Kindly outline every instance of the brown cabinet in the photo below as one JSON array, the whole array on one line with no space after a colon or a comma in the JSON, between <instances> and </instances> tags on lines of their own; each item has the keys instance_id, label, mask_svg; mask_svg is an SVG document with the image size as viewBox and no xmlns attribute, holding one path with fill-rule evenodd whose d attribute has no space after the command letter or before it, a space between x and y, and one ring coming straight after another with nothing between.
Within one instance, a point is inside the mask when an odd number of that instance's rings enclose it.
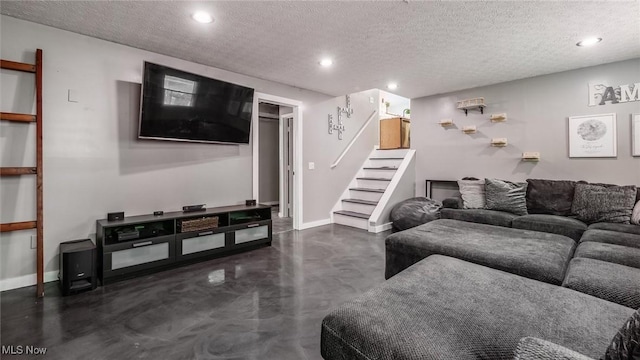
<instances>
[{"instance_id":1,"label":"brown cabinet","mask_svg":"<svg viewBox=\"0 0 640 360\"><path fill-rule=\"evenodd\" d=\"M405 149L410 147L410 119L398 117L396 118L392 118L380 120L380 149Z\"/></svg>"}]
</instances>

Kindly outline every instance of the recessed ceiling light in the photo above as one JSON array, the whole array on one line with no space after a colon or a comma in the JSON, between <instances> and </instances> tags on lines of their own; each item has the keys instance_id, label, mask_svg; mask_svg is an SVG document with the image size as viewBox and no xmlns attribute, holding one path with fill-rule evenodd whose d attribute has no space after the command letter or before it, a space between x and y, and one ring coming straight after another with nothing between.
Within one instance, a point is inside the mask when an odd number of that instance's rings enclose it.
<instances>
[{"instance_id":1,"label":"recessed ceiling light","mask_svg":"<svg viewBox=\"0 0 640 360\"><path fill-rule=\"evenodd\" d=\"M318 63L323 67L330 67L333 63L332 59L328 58L324 58Z\"/></svg>"},{"instance_id":2,"label":"recessed ceiling light","mask_svg":"<svg viewBox=\"0 0 640 360\"><path fill-rule=\"evenodd\" d=\"M588 38L581 41L576 44L577 46L584 47L592 46L602 41L602 38L592 37L590 38Z\"/></svg>"},{"instance_id":3,"label":"recessed ceiling light","mask_svg":"<svg viewBox=\"0 0 640 360\"><path fill-rule=\"evenodd\" d=\"M203 11L196 11L192 16L193 19L198 22L206 24L206 23L210 23L214 20L213 19L210 14L207 13Z\"/></svg>"},{"instance_id":4,"label":"recessed ceiling light","mask_svg":"<svg viewBox=\"0 0 640 360\"><path fill-rule=\"evenodd\" d=\"M395 83L389 83L387 86L388 89L393 90L397 89L398 85Z\"/></svg>"}]
</instances>

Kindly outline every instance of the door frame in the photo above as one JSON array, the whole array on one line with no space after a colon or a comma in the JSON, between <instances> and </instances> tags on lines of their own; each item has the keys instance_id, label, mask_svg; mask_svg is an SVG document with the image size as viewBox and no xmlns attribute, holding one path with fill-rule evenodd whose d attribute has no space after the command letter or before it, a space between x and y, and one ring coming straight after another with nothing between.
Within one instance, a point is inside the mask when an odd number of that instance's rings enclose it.
<instances>
[{"instance_id":1,"label":"door frame","mask_svg":"<svg viewBox=\"0 0 640 360\"><path fill-rule=\"evenodd\" d=\"M279 205L279 217L293 217L293 198L292 200L293 190L290 194L288 189L293 189L293 177L285 167L285 159L289 159L293 163L293 113L279 115ZM289 130L289 119L291 119L291 127ZM291 209L286 208L289 203L291 205ZM291 172L293 172L293 164L291 164Z\"/></svg>"},{"instance_id":2,"label":"door frame","mask_svg":"<svg viewBox=\"0 0 640 360\"><path fill-rule=\"evenodd\" d=\"M259 199L259 158L258 154L259 150L259 103L264 102L281 106L293 107L293 198L291 202L292 206L293 229L300 229L303 217L303 181L302 160L303 146L302 139L303 119L302 110L303 102L278 96L255 92L254 96L252 118L252 154L253 162L252 177L253 199Z\"/></svg>"}]
</instances>

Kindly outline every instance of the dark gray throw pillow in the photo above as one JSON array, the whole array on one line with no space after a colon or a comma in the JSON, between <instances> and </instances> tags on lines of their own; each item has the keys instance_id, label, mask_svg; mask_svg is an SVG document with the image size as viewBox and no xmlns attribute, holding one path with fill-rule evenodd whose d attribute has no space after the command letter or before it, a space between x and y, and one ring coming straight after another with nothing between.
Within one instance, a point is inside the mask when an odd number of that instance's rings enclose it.
<instances>
[{"instance_id":1,"label":"dark gray throw pillow","mask_svg":"<svg viewBox=\"0 0 640 360\"><path fill-rule=\"evenodd\" d=\"M526 199L528 212L532 214L547 214L565 216L571 215L572 205L576 183L575 181L559 180L527 179L528 185Z\"/></svg>"},{"instance_id":2,"label":"dark gray throw pillow","mask_svg":"<svg viewBox=\"0 0 640 360\"><path fill-rule=\"evenodd\" d=\"M600 222L622 223L629 224L635 203L636 193L636 186L613 186L607 187L599 185L578 183L575 188L574 198L572 206L572 212L578 219L588 224Z\"/></svg>"},{"instance_id":3,"label":"dark gray throw pillow","mask_svg":"<svg viewBox=\"0 0 640 360\"><path fill-rule=\"evenodd\" d=\"M485 179L485 187L486 209L509 212L518 215L527 215L526 197L527 183L517 183L504 180L492 179Z\"/></svg>"},{"instance_id":4,"label":"dark gray throw pillow","mask_svg":"<svg viewBox=\"0 0 640 360\"><path fill-rule=\"evenodd\" d=\"M604 357L604 360L640 360L640 311L638 309L616 334L608 348Z\"/></svg>"}]
</instances>

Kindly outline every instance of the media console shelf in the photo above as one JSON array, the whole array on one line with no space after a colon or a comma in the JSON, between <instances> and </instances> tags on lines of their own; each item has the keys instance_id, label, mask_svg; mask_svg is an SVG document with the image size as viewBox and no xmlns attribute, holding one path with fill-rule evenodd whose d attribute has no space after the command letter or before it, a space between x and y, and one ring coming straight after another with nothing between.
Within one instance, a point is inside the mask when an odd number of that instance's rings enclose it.
<instances>
[{"instance_id":1,"label":"media console shelf","mask_svg":"<svg viewBox=\"0 0 640 360\"><path fill-rule=\"evenodd\" d=\"M263 205L249 206L233 206L213 208L191 213L173 212L157 216L149 215L126 217L122 220L110 221L103 219L97 221L96 239L99 255L98 275L103 285L118 280L137 276L248 249L265 244L270 245L272 240L271 207Z\"/></svg>"}]
</instances>

